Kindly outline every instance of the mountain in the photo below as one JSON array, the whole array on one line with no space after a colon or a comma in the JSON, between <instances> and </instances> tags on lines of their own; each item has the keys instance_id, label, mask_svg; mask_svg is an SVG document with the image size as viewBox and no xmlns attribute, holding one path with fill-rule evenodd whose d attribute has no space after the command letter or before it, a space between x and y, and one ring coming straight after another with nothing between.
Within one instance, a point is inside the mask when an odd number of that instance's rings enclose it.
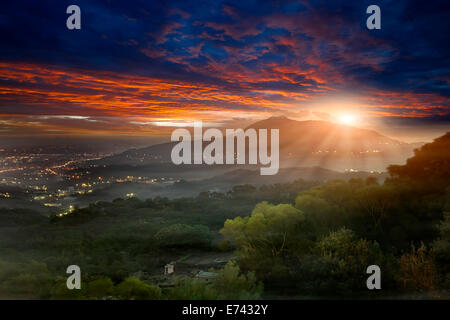
<instances>
[{"instance_id":1,"label":"mountain","mask_svg":"<svg viewBox=\"0 0 450 320\"><path fill-rule=\"evenodd\" d=\"M121 153L104 158L95 162L102 165L126 165L137 166L153 164L158 164L171 163L171 151L173 147L178 142L171 142L167 143L158 144L143 148L136 148L130 149Z\"/></svg>"},{"instance_id":2,"label":"mountain","mask_svg":"<svg viewBox=\"0 0 450 320\"><path fill-rule=\"evenodd\" d=\"M309 120L305 121L297 121L282 117L273 117L254 123L248 128L261 129L279 129L280 162L282 167L297 166L318 166L339 171L348 170L384 171L388 165L402 163L413 154L413 151L417 146L389 138L375 131L324 121Z\"/></svg>"},{"instance_id":3,"label":"mountain","mask_svg":"<svg viewBox=\"0 0 450 320\"><path fill-rule=\"evenodd\" d=\"M384 171L390 164L401 164L413 154L413 150L418 146L389 138L375 131L324 121L298 121L282 117L272 117L253 124L246 128L261 129L279 129L279 150L281 167L305 167L318 166L333 170L343 171L347 170ZM138 166L154 164L171 164L170 153L176 142L170 142L139 149L132 149L116 155L102 159L98 164L111 165L125 165Z\"/></svg>"},{"instance_id":4,"label":"mountain","mask_svg":"<svg viewBox=\"0 0 450 320\"><path fill-rule=\"evenodd\" d=\"M403 181L418 183L422 185L427 185L427 190L445 190L450 184L450 132L449 132L429 143L424 145L420 148L415 150L414 156L408 159L404 165L392 165L388 167L389 172L394 179L405 180Z\"/></svg>"},{"instance_id":5,"label":"mountain","mask_svg":"<svg viewBox=\"0 0 450 320\"><path fill-rule=\"evenodd\" d=\"M391 146L408 145L408 144L386 137L372 130L362 129L350 126L324 121L311 120L305 121L298 121L289 119L285 117L271 117L271 118L257 122L247 128L262 129L280 129L280 149L293 148L293 151L304 150L308 152L321 150L324 151L334 151L343 152L352 151L356 152L379 148L387 145Z\"/></svg>"}]
</instances>

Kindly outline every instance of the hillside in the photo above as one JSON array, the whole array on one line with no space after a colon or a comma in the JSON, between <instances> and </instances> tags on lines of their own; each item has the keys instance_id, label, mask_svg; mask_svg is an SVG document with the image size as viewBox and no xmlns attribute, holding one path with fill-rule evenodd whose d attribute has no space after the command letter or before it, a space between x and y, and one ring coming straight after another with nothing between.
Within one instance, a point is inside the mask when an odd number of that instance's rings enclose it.
<instances>
[{"instance_id":1,"label":"hillside","mask_svg":"<svg viewBox=\"0 0 450 320\"><path fill-rule=\"evenodd\" d=\"M372 130L363 129L324 121L298 121L289 119L285 117L273 117L255 123L247 127L257 129L279 129L280 164L282 167L317 166L333 170L343 171L347 170L384 171L389 164L401 164L413 154L413 150L417 146L392 139ZM103 159L97 163L109 165L128 165L137 166L160 163L171 163L170 154L175 142L170 142L139 149L132 149L116 155Z\"/></svg>"}]
</instances>

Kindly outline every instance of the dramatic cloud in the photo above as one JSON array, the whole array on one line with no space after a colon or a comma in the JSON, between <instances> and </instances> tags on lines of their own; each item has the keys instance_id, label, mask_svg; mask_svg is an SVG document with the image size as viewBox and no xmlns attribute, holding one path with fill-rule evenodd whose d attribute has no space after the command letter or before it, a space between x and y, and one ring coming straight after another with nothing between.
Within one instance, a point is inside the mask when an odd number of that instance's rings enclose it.
<instances>
[{"instance_id":1,"label":"dramatic cloud","mask_svg":"<svg viewBox=\"0 0 450 320\"><path fill-rule=\"evenodd\" d=\"M450 104L450 45L447 38L450 31L450 6L445 0L426 4L421 1L381 1L382 15L382 30L368 30L365 26L367 1L206 1L125 1L74 1L82 9L82 29L69 31L65 25L66 7L74 3L47 1L16 1L3 4L0 25L2 40L0 47L0 108L1 134L16 133L22 129L28 132L68 132L153 133L161 129L161 123L179 123L196 119L212 122L257 118L282 114L299 119L311 118L332 119L335 113L352 108L369 119L381 118L428 119L418 124L448 123Z\"/></svg>"}]
</instances>

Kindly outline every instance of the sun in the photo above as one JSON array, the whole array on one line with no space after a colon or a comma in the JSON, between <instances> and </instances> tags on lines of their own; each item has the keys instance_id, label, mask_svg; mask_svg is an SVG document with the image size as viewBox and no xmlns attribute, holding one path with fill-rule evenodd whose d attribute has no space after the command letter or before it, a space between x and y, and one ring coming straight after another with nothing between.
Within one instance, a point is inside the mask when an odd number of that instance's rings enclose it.
<instances>
[{"instance_id":1,"label":"sun","mask_svg":"<svg viewBox=\"0 0 450 320\"><path fill-rule=\"evenodd\" d=\"M344 124L349 125L355 124L357 120L357 117L355 115L349 114L343 114L338 117L340 123Z\"/></svg>"}]
</instances>

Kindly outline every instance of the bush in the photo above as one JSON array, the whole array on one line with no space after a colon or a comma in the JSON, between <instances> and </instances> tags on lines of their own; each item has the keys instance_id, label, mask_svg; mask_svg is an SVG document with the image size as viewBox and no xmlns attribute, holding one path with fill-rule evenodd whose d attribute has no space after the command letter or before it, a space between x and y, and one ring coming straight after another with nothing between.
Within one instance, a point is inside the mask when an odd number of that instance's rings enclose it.
<instances>
[{"instance_id":1,"label":"bush","mask_svg":"<svg viewBox=\"0 0 450 320\"><path fill-rule=\"evenodd\" d=\"M216 290L210 284L203 280L194 279L190 278L186 278L180 280L176 283L175 288L168 290L167 297L171 300L217 300L218 294Z\"/></svg>"},{"instance_id":2,"label":"bush","mask_svg":"<svg viewBox=\"0 0 450 320\"><path fill-rule=\"evenodd\" d=\"M298 253L304 251L308 251L311 242L305 234L305 217L303 212L288 204L273 205L266 202L263 202L256 205L250 217L238 217L232 220L226 220L221 233L237 247L240 257L240 265L245 269L254 270L259 279L266 279L271 277L271 270L275 264L280 263L294 251Z\"/></svg>"},{"instance_id":3,"label":"bush","mask_svg":"<svg viewBox=\"0 0 450 320\"><path fill-rule=\"evenodd\" d=\"M444 215L444 220L440 223L439 227L440 237L434 241L433 246L433 250L436 266L437 271L439 279L440 287L444 289L450 290L450 212L446 212Z\"/></svg>"},{"instance_id":4,"label":"bush","mask_svg":"<svg viewBox=\"0 0 450 320\"><path fill-rule=\"evenodd\" d=\"M317 252L321 258L318 262L326 264L323 268L328 269L329 274L327 278L332 279L333 285L336 285L335 280L339 282L338 288L344 291L362 290L366 289L366 279L367 277L366 270L369 265L377 265L381 267L383 263L383 255L378 243L357 238L354 232L345 228L343 228L336 232L331 232L329 235L318 242L316 248Z\"/></svg>"},{"instance_id":5,"label":"bush","mask_svg":"<svg viewBox=\"0 0 450 320\"><path fill-rule=\"evenodd\" d=\"M81 289L77 289L69 290L67 287L66 283L66 279L61 277L56 280L56 283L52 289L51 295L51 299L54 300L83 300L88 299L86 286L84 286L82 281Z\"/></svg>"},{"instance_id":6,"label":"bush","mask_svg":"<svg viewBox=\"0 0 450 320\"><path fill-rule=\"evenodd\" d=\"M51 279L50 274L45 263L41 263L36 261L31 261L30 263L22 264L17 264L2 262L0 260L0 291L4 291L10 294L24 295L28 297L48 298L50 296L51 286Z\"/></svg>"},{"instance_id":7,"label":"bush","mask_svg":"<svg viewBox=\"0 0 450 320\"><path fill-rule=\"evenodd\" d=\"M162 298L161 291L159 287L145 283L136 278L127 278L121 283L116 287L115 294L118 298L126 300L158 300Z\"/></svg>"},{"instance_id":8,"label":"bush","mask_svg":"<svg viewBox=\"0 0 450 320\"><path fill-rule=\"evenodd\" d=\"M207 226L199 225L173 224L158 231L154 237L158 244L162 247L202 247L209 246L211 242L212 236L211 232Z\"/></svg>"},{"instance_id":9,"label":"bush","mask_svg":"<svg viewBox=\"0 0 450 320\"><path fill-rule=\"evenodd\" d=\"M204 280L188 278L180 280L176 285L176 287L168 291L168 298L179 300L213 300L217 299L224 300L236 300L259 299L263 290L263 286L261 282L257 282L254 273L242 274L239 268L235 262L228 262L224 268L217 273L217 277L209 282Z\"/></svg>"},{"instance_id":10,"label":"bush","mask_svg":"<svg viewBox=\"0 0 450 320\"><path fill-rule=\"evenodd\" d=\"M87 293L88 297L103 298L114 295L114 285L111 279L109 278L99 278L101 279L94 280L88 283Z\"/></svg>"},{"instance_id":11,"label":"bush","mask_svg":"<svg viewBox=\"0 0 450 320\"><path fill-rule=\"evenodd\" d=\"M218 298L223 300L244 299L242 300L251 299L259 299L263 290L263 284L257 281L254 273L250 272L246 274L242 274L236 262L230 261L219 273L217 277L213 282L213 286L218 293Z\"/></svg>"},{"instance_id":12,"label":"bush","mask_svg":"<svg viewBox=\"0 0 450 320\"><path fill-rule=\"evenodd\" d=\"M432 253L427 252L425 245L423 244L418 249L412 248L410 253L407 253L401 256L400 261L400 274L398 280L405 289L424 291L434 290L435 286L435 270Z\"/></svg>"}]
</instances>

